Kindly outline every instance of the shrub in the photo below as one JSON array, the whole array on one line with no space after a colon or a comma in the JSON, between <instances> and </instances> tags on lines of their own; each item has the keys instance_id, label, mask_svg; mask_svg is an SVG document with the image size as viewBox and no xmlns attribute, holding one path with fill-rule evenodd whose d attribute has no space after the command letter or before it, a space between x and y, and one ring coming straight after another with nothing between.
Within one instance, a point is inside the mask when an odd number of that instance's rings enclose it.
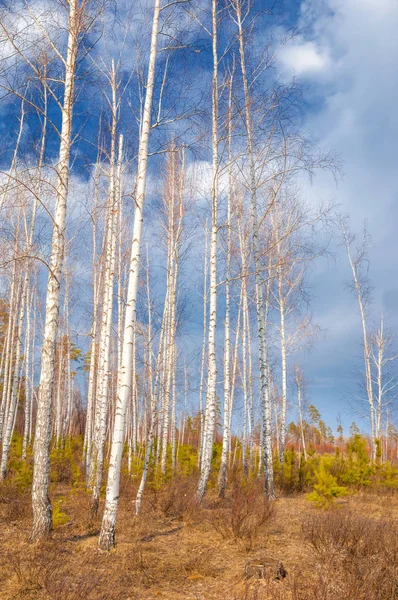
<instances>
[{"instance_id":1,"label":"shrub","mask_svg":"<svg viewBox=\"0 0 398 600\"><path fill-rule=\"evenodd\" d=\"M195 495L196 489L196 477L186 477L176 476L164 486L158 495L158 502L160 510L167 516L179 518L186 518L195 513L199 509Z\"/></svg>"},{"instance_id":2,"label":"shrub","mask_svg":"<svg viewBox=\"0 0 398 600\"><path fill-rule=\"evenodd\" d=\"M350 440L347 445L348 456L346 471L341 476L342 483L360 488L366 487L370 486L373 469L368 454L366 440L359 434L355 434Z\"/></svg>"},{"instance_id":3,"label":"shrub","mask_svg":"<svg viewBox=\"0 0 398 600\"><path fill-rule=\"evenodd\" d=\"M54 501L52 509L52 515L53 527L56 528L61 526L69 522L69 517L66 513L61 510L61 505L64 501L64 498L61 498Z\"/></svg>"},{"instance_id":4,"label":"shrub","mask_svg":"<svg viewBox=\"0 0 398 600\"><path fill-rule=\"evenodd\" d=\"M5 505L4 520L7 522L11 522L20 521L28 515L31 509L31 495L29 487L23 487L16 485L14 481L6 480L0 485L0 503Z\"/></svg>"},{"instance_id":5,"label":"shrub","mask_svg":"<svg viewBox=\"0 0 398 600\"><path fill-rule=\"evenodd\" d=\"M328 469L332 463L329 457L323 456L320 462L319 468L315 470L316 482L314 486L314 491L306 496L308 500L322 508L329 508L336 498L347 495L348 491L346 487L339 486L336 478L332 475Z\"/></svg>"},{"instance_id":6,"label":"shrub","mask_svg":"<svg viewBox=\"0 0 398 600\"><path fill-rule=\"evenodd\" d=\"M178 447L178 453L178 463L177 461L179 471L182 476L188 476L197 471L197 464L198 460L197 449L190 445L185 444Z\"/></svg>"},{"instance_id":7,"label":"shrub","mask_svg":"<svg viewBox=\"0 0 398 600\"><path fill-rule=\"evenodd\" d=\"M244 485L234 482L231 496L224 501L219 501L214 504L213 510L209 511L207 516L213 528L225 539L231 539L236 542L240 540L244 541L247 549L251 548L255 539L259 534L263 527L272 517L274 513L274 503L265 499L263 494L261 488L254 483L249 483Z\"/></svg>"},{"instance_id":8,"label":"shrub","mask_svg":"<svg viewBox=\"0 0 398 600\"><path fill-rule=\"evenodd\" d=\"M74 486L82 486L84 482L83 482L80 465L80 446L77 441L72 439L64 446L66 447L56 446L52 449L50 456L51 466L51 479L52 483L61 483L70 484Z\"/></svg>"},{"instance_id":9,"label":"shrub","mask_svg":"<svg viewBox=\"0 0 398 600\"><path fill-rule=\"evenodd\" d=\"M374 519L356 515L349 510L313 515L303 523L303 533L319 562L318 579L313 586L324 590L324 595L318 595L319 591L312 597L339 600L347 598L363 598L367 600L388 600L398 597L398 522L393 519ZM307 594L296 598L311 598L311 592L308 588Z\"/></svg>"},{"instance_id":10,"label":"shrub","mask_svg":"<svg viewBox=\"0 0 398 600\"><path fill-rule=\"evenodd\" d=\"M260 528L271 518L274 513L274 504L266 499L259 488L254 485L249 485L245 486L235 486L232 495L231 518L231 527L233 534L235 540L242 539L247 542L248 547L251 547L254 539L258 533Z\"/></svg>"}]
</instances>

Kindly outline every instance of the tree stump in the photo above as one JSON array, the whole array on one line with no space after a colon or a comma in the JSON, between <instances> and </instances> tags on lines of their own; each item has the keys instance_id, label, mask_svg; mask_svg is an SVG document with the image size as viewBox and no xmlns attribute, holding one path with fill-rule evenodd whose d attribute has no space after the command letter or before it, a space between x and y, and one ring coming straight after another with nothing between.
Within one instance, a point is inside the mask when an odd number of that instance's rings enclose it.
<instances>
[{"instance_id":1,"label":"tree stump","mask_svg":"<svg viewBox=\"0 0 398 600\"><path fill-rule=\"evenodd\" d=\"M253 559L246 562L245 569L245 577L248 578L264 579L281 580L286 577L287 573L281 561L275 560L259 560Z\"/></svg>"}]
</instances>

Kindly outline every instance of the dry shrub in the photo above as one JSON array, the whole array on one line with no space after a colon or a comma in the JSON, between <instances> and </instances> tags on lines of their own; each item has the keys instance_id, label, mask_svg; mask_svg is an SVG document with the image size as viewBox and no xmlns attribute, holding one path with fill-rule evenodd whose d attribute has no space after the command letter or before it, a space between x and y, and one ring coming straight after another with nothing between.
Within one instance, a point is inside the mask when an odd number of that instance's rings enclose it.
<instances>
[{"instance_id":1,"label":"dry shrub","mask_svg":"<svg viewBox=\"0 0 398 600\"><path fill-rule=\"evenodd\" d=\"M11 596L4 596L9 600L123 600L127 597L126 590L131 589L131 579L127 570L120 569L105 569L98 556L94 556L87 558L81 555L74 555L74 549L61 549L59 544L51 540L35 547L30 547L27 552L9 554L8 567L14 574L16 581Z\"/></svg>"},{"instance_id":2,"label":"dry shrub","mask_svg":"<svg viewBox=\"0 0 398 600\"><path fill-rule=\"evenodd\" d=\"M0 504L3 508L2 513L2 517L6 523L10 523L23 520L25 518L30 515L31 509L31 493L29 489L21 489L9 481L4 481L0 487Z\"/></svg>"},{"instance_id":3,"label":"dry shrub","mask_svg":"<svg viewBox=\"0 0 398 600\"><path fill-rule=\"evenodd\" d=\"M194 552L187 554L182 565L183 570L186 576L188 576L191 580L195 579L195 575L200 574L201 576L212 577L217 577L219 574L218 560L215 556L214 548L203 546L196 547Z\"/></svg>"},{"instance_id":4,"label":"dry shrub","mask_svg":"<svg viewBox=\"0 0 398 600\"><path fill-rule=\"evenodd\" d=\"M310 545L317 560L316 569L316 589L313 597L327 600L349 598L363 598L367 600L389 600L398 597L398 522L391 518L374 519L358 515L348 510L346 511L337 511L327 514L314 514L303 523L303 535ZM307 598L297 591L295 599Z\"/></svg>"},{"instance_id":5,"label":"dry shrub","mask_svg":"<svg viewBox=\"0 0 398 600\"><path fill-rule=\"evenodd\" d=\"M322 559L332 559L342 553L347 556L357 555L363 550L369 536L374 529L375 524L365 517L352 514L349 510L345 511L337 510L327 514L314 514L304 520L302 527L303 534L306 541L309 542L315 553Z\"/></svg>"},{"instance_id":6,"label":"dry shrub","mask_svg":"<svg viewBox=\"0 0 398 600\"><path fill-rule=\"evenodd\" d=\"M254 484L244 485L244 486L234 483L231 498L225 503L215 504L213 510L209 514L209 519L213 528L225 539L244 540L247 550L251 548L255 539L259 534L263 527L272 517L274 513L274 503L270 502L264 497L260 488Z\"/></svg>"},{"instance_id":7,"label":"dry shrub","mask_svg":"<svg viewBox=\"0 0 398 600\"><path fill-rule=\"evenodd\" d=\"M330 513L318 513L310 516L303 522L302 533L312 552L312 562L306 566L305 572L302 568L290 569L287 578L279 582L261 581L249 584L238 600L391 600L398 599L398 522L392 518L374 519L358 515L348 510L337 510Z\"/></svg>"},{"instance_id":8,"label":"dry shrub","mask_svg":"<svg viewBox=\"0 0 398 600\"><path fill-rule=\"evenodd\" d=\"M199 508L196 498L196 477L186 477L176 476L158 493L157 497L158 507L163 514L168 517L172 517L180 519L188 519L198 512Z\"/></svg>"}]
</instances>

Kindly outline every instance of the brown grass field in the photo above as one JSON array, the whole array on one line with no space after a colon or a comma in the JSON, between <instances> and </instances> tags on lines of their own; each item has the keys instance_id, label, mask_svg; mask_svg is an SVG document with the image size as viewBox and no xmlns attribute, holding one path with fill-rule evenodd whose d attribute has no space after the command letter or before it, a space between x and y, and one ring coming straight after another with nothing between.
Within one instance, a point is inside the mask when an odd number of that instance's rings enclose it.
<instances>
[{"instance_id":1,"label":"brown grass field","mask_svg":"<svg viewBox=\"0 0 398 600\"><path fill-rule=\"evenodd\" d=\"M55 527L51 538L41 545L31 545L28 540L31 519L29 490L16 492L12 484L4 483L0 488L0 598L6 600L148 600L152 599L187 600L388 600L398 597L398 495L355 494L346 498L327 511L314 508L304 495L280 497L271 506L263 501L260 485L255 482L243 487L234 485L222 502L210 491L202 508L196 505L193 494L195 479L174 479L159 491L147 489L142 514L137 518L134 512L135 485L127 480L123 484L117 530L117 548L109 553L98 551L97 544L100 517L95 523L88 520L90 495L60 484L52 489Z\"/></svg>"}]
</instances>

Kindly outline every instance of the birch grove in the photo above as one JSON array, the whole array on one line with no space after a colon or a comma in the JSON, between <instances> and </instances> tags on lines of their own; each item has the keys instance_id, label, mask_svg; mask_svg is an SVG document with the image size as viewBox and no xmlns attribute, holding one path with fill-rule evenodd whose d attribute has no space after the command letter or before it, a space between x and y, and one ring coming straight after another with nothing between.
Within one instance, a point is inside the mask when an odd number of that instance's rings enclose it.
<instances>
[{"instance_id":1,"label":"birch grove","mask_svg":"<svg viewBox=\"0 0 398 600\"><path fill-rule=\"evenodd\" d=\"M149 1L137 5L123 1L71 0L49 3L25 0L15 9L7 2L0 9L0 112L9 123L0 167L0 482L5 485L15 474L16 455L31 486L33 518L29 540L37 543L53 532L54 489L62 482L64 464L77 490L86 492L89 528L99 528L98 548L108 551L115 546L120 500L128 498L135 518L170 485L186 477L193 480L192 504L200 511L217 497L219 504L253 482L261 482L262 499L272 504L282 492L293 452L299 454L300 476L322 444L340 447L312 401L321 384L312 384L313 371L324 368L309 351L328 337L322 316L311 308L328 257L342 245L360 319L352 327L362 346L357 389L348 393L358 398L357 409L371 444L371 464L389 461L397 444L393 432L397 356L392 319L376 292L373 298L369 266L370 240L366 228L362 239L356 237L347 217L338 216L334 207L306 197L306 180L321 170L338 175L339 163L333 154L318 149L301 122L299 82L285 80L278 56L296 33L280 34L274 12L255 0ZM80 455L78 464L67 463L73 453Z\"/></svg>"},{"instance_id":2,"label":"birch grove","mask_svg":"<svg viewBox=\"0 0 398 600\"><path fill-rule=\"evenodd\" d=\"M50 532L52 525L52 511L48 493L49 465L49 449L51 438L51 425L52 397L54 386L55 358L55 344L58 327L59 303L59 294L65 243L64 235L68 192L70 155L72 139L72 120L74 96L74 84L78 47L79 23L79 7L77 1L72 0L69 6L68 25L68 37L66 57L62 59L65 67L64 96L61 110L62 122L60 137L59 157L57 167L56 201L52 242L52 247L48 278L41 367L34 447L34 470L32 488L33 523L32 539L37 540Z\"/></svg>"}]
</instances>

